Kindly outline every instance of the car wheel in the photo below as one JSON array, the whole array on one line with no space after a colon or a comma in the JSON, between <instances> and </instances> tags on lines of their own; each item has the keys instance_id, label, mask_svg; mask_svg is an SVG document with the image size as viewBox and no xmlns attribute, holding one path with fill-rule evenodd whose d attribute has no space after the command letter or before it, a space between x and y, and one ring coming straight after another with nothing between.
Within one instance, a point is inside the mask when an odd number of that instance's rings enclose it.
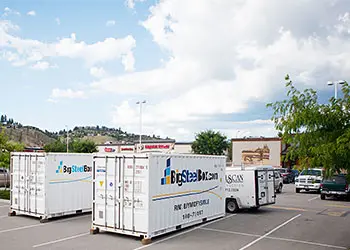
<instances>
[{"instance_id":1,"label":"car wheel","mask_svg":"<svg viewBox=\"0 0 350 250\"><path fill-rule=\"evenodd\" d=\"M300 193L300 189L298 188L296 188L296 193Z\"/></svg>"},{"instance_id":2,"label":"car wheel","mask_svg":"<svg viewBox=\"0 0 350 250\"><path fill-rule=\"evenodd\" d=\"M281 193L282 191L283 186L284 185L280 184L277 190L278 193Z\"/></svg>"},{"instance_id":3,"label":"car wheel","mask_svg":"<svg viewBox=\"0 0 350 250\"><path fill-rule=\"evenodd\" d=\"M326 195L325 194L321 194L320 198L321 196L321 200L325 200L326 199Z\"/></svg>"},{"instance_id":4,"label":"car wheel","mask_svg":"<svg viewBox=\"0 0 350 250\"><path fill-rule=\"evenodd\" d=\"M235 199L227 199L226 204L226 211L230 213L234 213L238 211L238 207L237 203Z\"/></svg>"}]
</instances>

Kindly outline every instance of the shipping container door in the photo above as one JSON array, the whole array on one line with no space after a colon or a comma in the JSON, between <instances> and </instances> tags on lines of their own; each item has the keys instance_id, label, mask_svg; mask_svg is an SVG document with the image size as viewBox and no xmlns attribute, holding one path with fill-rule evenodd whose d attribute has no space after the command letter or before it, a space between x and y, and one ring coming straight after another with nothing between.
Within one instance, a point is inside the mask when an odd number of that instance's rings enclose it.
<instances>
[{"instance_id":1,"label":"shipping container door","mask_svg":"<svg viewBox=\"0 0 350 250\"><path fill-rule=\"evenodd\" d=\"M94 180L93 184L94 188L93 205L93 218L94 224L106 227L134 232L146 232L148 218L147 213L148 201L147 197L148 191L148 184L146 179L148 167L148 162L145 157L121 156L114 156L105 157L97 155L94 159Z\"/></svg>"},{"instance_id":2,"label":"shipping container door","mask_svg":"<svg viewBox=\"0 0 350 250\"><path fill-rule=\"evenodd\" d=\"M258 170L257 173L258 191L258 195L259 205L261 205L270 204L275 202L274 181L274 174L273 170Z\"/></svg>"},{"instance_id":3,"label":"shipping container door","mask_svg":"<svg viewBox=\"0 0 350 250\"><path fill-rule=\"evenodd\" d=\"M12 193L11 208L30 213L43 213L45 204L44 195L45 167L45 159L43 155L38 155L25 154L19 155L12 156Z\"/></svg>"},{"instance_id":4,"label":"shipping container door","mask_svg":"<svg viewBox=\"0 0 350 250\"><path fill-rule=\"evenodd\" d=\"M120 217L121 209L120 205L121 189L121 180L120 176L122 165L120 158L116 157L107 156L105 157L94 157L94 184L94 206L93 210L95 223L99 225L111 228L120 229Z\"/></svg>"},{"instance_id":5,"label":"shipping container door","mask_svg":"<svg viewBox=\"0 0 350 250\"><path fill-rule=\"evenodd\" d=\"M45 159L44 155L29 155L29 165L28 192L28 207L30 213L40 214L44 214L45 210L45 199L44 194L45 190Z\"/></svg>"}]
</instances>

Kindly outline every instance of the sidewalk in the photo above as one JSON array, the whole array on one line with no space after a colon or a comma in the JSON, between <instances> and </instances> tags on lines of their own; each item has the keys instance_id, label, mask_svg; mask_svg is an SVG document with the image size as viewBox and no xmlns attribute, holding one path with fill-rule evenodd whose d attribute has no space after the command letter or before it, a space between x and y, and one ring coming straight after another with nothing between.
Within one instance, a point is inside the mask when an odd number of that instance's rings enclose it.
<instances>
[{"instance_id":1,"label":"sidewalk","mask_svg":"<svg viewBox=\"0 0 350 250\"><path fill-rule=\"evenodd\" d=\"M1 204L2 203L5 203L10 204L10 201L8 200L0 199Z\"/></svg>"}]
</instances>

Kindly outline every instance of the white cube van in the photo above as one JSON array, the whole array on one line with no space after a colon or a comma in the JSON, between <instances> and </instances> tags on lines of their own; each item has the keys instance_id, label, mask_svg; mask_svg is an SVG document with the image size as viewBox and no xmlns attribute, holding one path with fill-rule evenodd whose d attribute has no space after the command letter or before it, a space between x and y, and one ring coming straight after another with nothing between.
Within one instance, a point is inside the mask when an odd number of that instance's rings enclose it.
<instances>
[{"instance_id":1,"label":"white cube van","mask_svg":"<svg viewBox=\"0 0 350 250\"><path fill-rule=\"evenodd\" d=\"M227 167L225 177L226 211L232 213L236 212L240 209L252 208L257 209L262 206L274 204L276 199L275 190L275 183L274 168L271 166L255 166L253 167L245 167L244 169L235 167Z\"/></svg>"}]
</instances>

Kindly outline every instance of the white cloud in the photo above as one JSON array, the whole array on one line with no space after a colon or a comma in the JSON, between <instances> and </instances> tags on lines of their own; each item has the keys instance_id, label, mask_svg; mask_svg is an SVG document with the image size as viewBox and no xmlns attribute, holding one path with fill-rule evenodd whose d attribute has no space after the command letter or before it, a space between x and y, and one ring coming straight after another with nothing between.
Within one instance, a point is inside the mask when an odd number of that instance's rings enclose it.
<instances>
[{"instance_id":1,"label":"white cloud","mask_svg":"<svg viewBox=\"0 0 350 250\"><path fill-rule=\"evenodd\" d=\"M60 26L61 22L59 18L55 18L55 21L58 26L59 24Z\"/></svg>"},{"instance_id":2,"label":"white cloud","mask_svg":"<svg viewBox=\"0 0 350 250\"><path fill-rule=\"evenodd\" d=\"M27 14L27 15L32 16L36 16L36 13L33 9L31 12L30 10Z\"/></svg>"},{"instance_id":3,"label":"white cloud","mask_svg":"<svg viewBox=\"0 0 350 250\"><path fill-rule=\"evenodd\" d=\"M62 89L57 88L53 89L50 97L48 100L48 101L55 102L58 100L56 99L64 99L62 98L71 99L83 99L87 97L84 91L78 90L75 91L71 89Z\"/></svg>"},{"instance_id":4,"label":"white cloud","mask_svg":"<svg viewBox=\"0 0 350 250\"><path fill-rule=\"evenodd\" d=\"M105 71L102 67L98 68L99 67L94 67L90 68L90 74L95 77L97 78L101 78L106 76L107 75Z\"/></svg>"},{"instance_id":5,"label":"white cloud","mask_svg":"<svg viewBox=\"0 0 350 250\"><path fill-rule=\"evenodd\" d=\"M116 22L115 20L110 20L106 22L106 26L109 27L113 26L117 23Z\"/></svg>"},{"instance_id":6,"label":"white cloud","mask_svg":"<svg viewBox=\"0 0 350 250\"><path fill-rule=\"evenodd\" d=\"M39 61L37 62L33 65L31 67L32 69L37 70L42 70L42 71L46 70L50 68L57 68L56 64L55 66L50 65L49 62L45 61Z\"/></svg>"},{"instance_id":7,"label":"white cloud","mask_svg":"<svg viewBox=\"0 0 350 250\"><path fill-rule=\"evenodd\" d=\"M143 95L155 103L146 105L144 116L145 128L151 132L160 129L168 135L183 138L183 134L173 127L184 128L192 135L201 128L218 128L235 134L239 128L242 132L246 124L235 124L231 122L221 122L219 126L213 126L212 121L213 117L238 113L242 114L251 110L251 103L258 102L265 103L280 98L284 88L284 75L289 73L300 87L310 86L317 89L325 89L327 79L350 79L350 71L349 14L343 11L350 9L350 2L321 0L317 5L312 0L302 0L302 4L292 0L283 1L273 0L267 2L254 0L240 1L223 0L219 2L195 0L190 1L164 0L149 8L151 13L146 20L140 23L151 34L155 43L171 57L161 67L150 70L103 78L90 84L94 89L131 96ZM137 132L137 106L124 102L116 106L113 116L115 123ZM246 134L269 135L274 134L273 124L256 121ZM134 8L134 1L129 1L129 7ZM263 107L261 107L262 117L266 118ZM284 9L288 9L289 15L285 14Z\"/></svg>"},{"instance_id":8,"label":"white cloud","mask_svg":"<svg viewBox=\"0 0 350 250\"><path fill-rule=\"evenodd\" d=\"M18 60L11 61L14 65L20 61L22 66L28 63L35 62L51 57L65 57L73 59L83 59L86 63L89 66L114 60L119 59L127 71L134 68L134 59L132 51L136 44L135 39L129 35L123 38L107 38L103 41L100 41L92 44L88 44L83 41L77 41L76 34L72 33L70 38L64 38L52 43L45 43L37 40L27 39L22 39L12 34L16 27L11 22L0 20L0 45L3 45L2 53L10 52L17 55Z\"/></svg>"},{"instance_id":9,"label":"white cloud","mask_svg":"<svg viewBox=\"0 0 350 250\"><path fill-rule=\"evenodd\" d=\"M133 9L134 9L136 1L137 2L143 2L147 0L126 0L125 2L128 8Z\"/></svg>"},{"instance_id":10,"label":"white cloud","mask_svg":"<svg viewBox=\"0 0 350 250\"><path fill-rule=\"evenodd\" d=\"M20 12L17 11L9 8L10 7L5 7L4 10L4 14L3 12L2 16L5 17L12 15L21 16Z\"/></svg>"}]
</instances>

